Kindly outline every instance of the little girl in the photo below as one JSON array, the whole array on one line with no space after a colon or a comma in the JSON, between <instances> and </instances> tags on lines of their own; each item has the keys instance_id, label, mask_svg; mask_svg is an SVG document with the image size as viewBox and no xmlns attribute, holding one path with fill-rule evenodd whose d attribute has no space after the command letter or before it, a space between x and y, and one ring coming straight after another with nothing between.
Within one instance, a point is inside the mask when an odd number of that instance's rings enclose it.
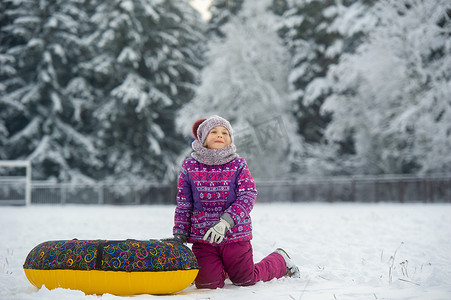
<instances>
[{"instance_id":1,"label":"little girl","mask_svg":"<svg viewBox=\"0 0 451 300\"><path fill-rule=\"evenodd\" d=\"M178 183L177 204L175 212L175 225L173 229L174 238L179 241L193 243L192 250L197 258L200 269L195 282L197 288L222 288L227 275L235 285L245 286L252 285L261 280L268 281L274 278L280 278L285 275L299 277L299 270L290 259L284 250L278 249L258 263L254 265L252 247L250 241L252 237L252 227L250 213L255 203L257 194L256 186L244 158L238 157L233 140L233 131L229 122L218 116L213 116L209 118L196 121L193 126L193 134L195 138L192 144L193 151L190 157L183 162Z\"/></svg>"}]
</instances>

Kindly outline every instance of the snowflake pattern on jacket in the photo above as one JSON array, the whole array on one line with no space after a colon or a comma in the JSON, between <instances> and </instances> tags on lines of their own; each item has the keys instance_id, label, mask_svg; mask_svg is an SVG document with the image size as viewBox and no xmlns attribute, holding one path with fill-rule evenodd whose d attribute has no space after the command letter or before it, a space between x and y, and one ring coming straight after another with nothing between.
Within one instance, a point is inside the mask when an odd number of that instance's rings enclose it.
<instances>
[{"instance_id":1,"label":"snowflake pattern on jacket","mask_svg":"<svg viewBox=\"0 0 451 300\"><path fill-rule=\"evenodd\" d=\"M252 226L250 214L256 201L257 193L256 186L244 158L237 158L230 162L222 165L205 165L192 158L187 158L182 165L178 182L177 203L175 212L173 233L188 236L188 243L209 243L209 239L204 242L203 237L208 229L217 222L222 214L228 212L236 224L226 234L222 244L240 241L247 241L252 239Z\"/></svg>"}]
</instances>

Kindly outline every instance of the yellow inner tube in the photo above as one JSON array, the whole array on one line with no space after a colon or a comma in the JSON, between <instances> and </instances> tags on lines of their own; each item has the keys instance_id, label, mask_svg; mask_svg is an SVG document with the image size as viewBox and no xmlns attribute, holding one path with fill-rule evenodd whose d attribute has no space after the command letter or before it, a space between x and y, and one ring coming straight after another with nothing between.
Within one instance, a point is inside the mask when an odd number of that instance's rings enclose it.
<instances>
[{"instance_id":1,"label":"yellow inner tube","mask_svg":"<svg viewBox=\"0 0 451 300\"><path fill-rule=\"evenodd\" d=\"M167 271L149 271L137 272L115 271L83 270L48 270L24 269L26 275L29 281L35 286L41 288L44 284L47 289L64 288L73 289L82 291L86 294L103 294L108 293L117 295L156 294L168 294L175 293L189 286L194 281L199 269Z\"/></svg>"},{"instance_id":2,"label":"yellow inner tube","mask_svg":"<svg viewBox=\"0 0 451 300\"><path fill-rule=\"evenodd\" d=\"M87 294L103 294L107 293L117 295L158 294L170 294L178 292L189 286L196 279L199 269L196 257L187 246L171 240L148 240L144 241L132 240L117 241L97 240L75 240L47 241L38 245L31 250L24 263L24 271L29 281L35 286L41 288L44 284L48 289L63 288L80 290Z\"/></svg>"}]
</instances>

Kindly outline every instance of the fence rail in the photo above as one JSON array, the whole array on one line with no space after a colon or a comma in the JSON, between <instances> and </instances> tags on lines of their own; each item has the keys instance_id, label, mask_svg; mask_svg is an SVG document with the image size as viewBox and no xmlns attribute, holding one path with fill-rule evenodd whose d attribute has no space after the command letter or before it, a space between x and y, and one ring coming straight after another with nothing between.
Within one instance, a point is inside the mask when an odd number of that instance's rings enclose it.
<instances>
[{"instance_id":1,"label":"fence rail","mask_svg":"<svg viewBox=\"0 0 451 300\"><path fill-rule=\"evenodd\" d=\"M127 205L150 204L168 204L175 203L176 195L176 186L169 184L150 183L137 185L131 184L95 184L91 185L81 184L59 184L37 183L32 185L32 203L73 204L112 204Z\"/></svg>"},{"instance_id":2,"label":"fence rail","mask_svg":"<svg viewBox=\"0 0 451 300\"><path fill-rule=\"evenodd\" d=\"M256 180L257 185L259 202L413 202L432 202L451 203L451 174L446 175L414 176L367 176L312 178L304 178L296 180ZM175 204L176 194L176 183L166 184L153 183L139 184L107 184L103 183L95 184L78 184L38 182L34 181L31 185L31 204L109 204L128 205L151 204ZM0 205L25 205L25 180L9 178L0 178Z\"/></svg>"},{"instance_id":3,"label":"fence rail","mask_svg":"<svg viewBox=\"0 0 451 300\"><path fill-rule=\"evenodd\" d=\"M451 174L447 175L413 176L399 176L395 175L385 176L362 176L340 177L318 178L306 178L301 180L285 181L262 181L258 183L259 200L265 202L277 201L277 199L282 199L293 202L306 201L351 202L446 202L451 203Z\"/></svg>"}]
</instances>

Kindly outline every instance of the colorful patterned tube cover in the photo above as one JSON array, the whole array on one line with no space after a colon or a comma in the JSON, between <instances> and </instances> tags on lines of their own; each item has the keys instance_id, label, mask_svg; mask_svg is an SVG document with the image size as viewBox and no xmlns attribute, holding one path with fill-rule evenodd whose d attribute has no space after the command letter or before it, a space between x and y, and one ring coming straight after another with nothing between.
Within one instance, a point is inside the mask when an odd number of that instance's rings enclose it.
<instances>
[{"instance_id":1,"label":"colorful patterned tube cover","mask_svg":"<svg viewBox=\"0 0 451 300\"><path fill-rule=\"evenodd\" d=\"M196 276L199 268L196 258L190 249L185 245L171 241L150 240L144 241L132 240L118 241L96 240L75 240L50 241L39 244L28 255L23 267L30 282L39 288L43 285L50 289L61 287L81 290L88 294L98 294L109 293L119 295L148 294L166 294L178 292L192 283ZM112 283L117 281L117 285Z\"/></svg>"}]
</instances>

